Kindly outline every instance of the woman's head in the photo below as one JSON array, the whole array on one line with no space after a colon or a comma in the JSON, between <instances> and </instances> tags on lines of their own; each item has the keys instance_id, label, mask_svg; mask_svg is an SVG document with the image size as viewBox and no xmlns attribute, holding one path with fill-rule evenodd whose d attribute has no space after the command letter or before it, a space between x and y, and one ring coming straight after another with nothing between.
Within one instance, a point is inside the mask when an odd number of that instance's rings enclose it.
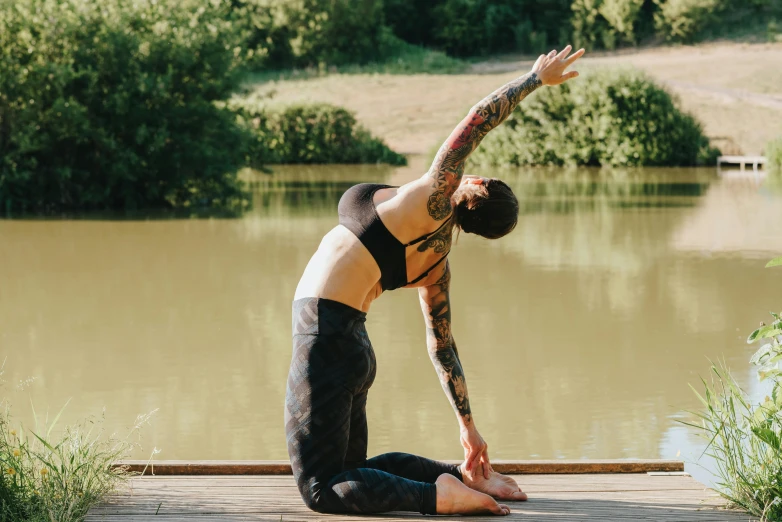
<instances>
[{"instance_id":1,"label":"woman's head","mask_svg":"<svg viewBox=\"0 0 782 522\"><path fill-rule=\"evenodd\" d=\"M494 178L483 178L476 176L464 176L460 185L453 195L452 200L456 225L461 228L464 232L477 234L490 239L497 239L511 232L517 224L519 207L518 202L510 187L501 180Z\"/></svg>"}]
</instances>

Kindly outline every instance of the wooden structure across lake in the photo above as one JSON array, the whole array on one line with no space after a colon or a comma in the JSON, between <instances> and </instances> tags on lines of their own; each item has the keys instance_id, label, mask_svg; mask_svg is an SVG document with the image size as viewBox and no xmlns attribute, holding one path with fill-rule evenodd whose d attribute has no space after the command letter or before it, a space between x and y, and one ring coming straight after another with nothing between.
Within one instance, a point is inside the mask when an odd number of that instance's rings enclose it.
<instances>
[{"instance_id":1,"label":"wooden structure across lake","mask_svg":"<svg viewBox=\"0 0 782 522\"><path fill-rule=\"evenodd\" d=\"M759 165L765 165L767 162L767 158L762 156L719 156L717 162L718 171L724 165L739 165L741 171L744 171L746 165L752 166L753 172L757 173Z\"/></svg>"},{"instance_id":2,"label":"wooden structure across lake","mask_svg":"<svg viewBox=\"0 0 782 522\"><path fill-rule=\"evenodd\" d=\"M549 521L648 520L687 522L726 521L739 522L753 520L747 514L721 509L724 503L714 492L683 472L683 463L675 461L499 461L493 464L497 470L512 474L529 496L528 502L509 502L513 513L502 520L518 520L528 522ZM375 516L325 515L309 511L302 501L286 463L253 462L169 462L155 464L155 474L133 478L129 492L118 493L106 503L92 510L87 518L88 522L127 522L180 521L209 522L349 520L357 522L390 520L431 521L431 517L413 513L391 513ZM194 476L186 472L209 473ZM145 467L139 463L132 463L132 467ZM457 517L475 519L479 517Z\"/></svg>"}]
</instances>

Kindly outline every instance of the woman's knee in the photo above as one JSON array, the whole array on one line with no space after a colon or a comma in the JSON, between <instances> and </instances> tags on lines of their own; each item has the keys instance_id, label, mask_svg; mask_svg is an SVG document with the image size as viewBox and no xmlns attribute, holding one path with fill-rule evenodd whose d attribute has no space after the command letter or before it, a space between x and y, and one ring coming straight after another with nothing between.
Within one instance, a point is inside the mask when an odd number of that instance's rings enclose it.
<instances>
[{"instance_id":1,"label":"woman's knee","mask_svg":"<svg viewBox=\"0 0 782 522\"><path fill-rule=\"evenodd\" d=\"M325 485L321 487L306 487L300 489L301 496L306 506L313 511L326 514L341 513L345 511L344 507L332 490Z\"/></svg>"}]
</instances>

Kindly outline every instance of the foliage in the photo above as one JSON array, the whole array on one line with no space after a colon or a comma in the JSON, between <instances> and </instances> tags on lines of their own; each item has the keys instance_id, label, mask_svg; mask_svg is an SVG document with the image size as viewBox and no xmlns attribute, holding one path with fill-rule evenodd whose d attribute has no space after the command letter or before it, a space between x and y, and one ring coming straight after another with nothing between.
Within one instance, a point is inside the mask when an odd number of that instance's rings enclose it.
<instances>
[{"instance_id":1,"label":"foliage","mask_svg":"<svg viewBox=\"0 0 782 522\"><path fill-rule=\"evenodd\" d=\"M782 392L775 383L773 397L767 397L761 404L753 405L726 368L713 366L711 383L703 379L704 395L697 394L706 410L694 414L700 419L700 424L687 424L701 431L709 445L705 453L714 459L717 478L715 482L721 495L729 501L732 506L741 508L764 521L782 521L782 506L778 499L782 497L782 449L780 445L780 421L777 414L782 406Z\"/></svg>"},{"instance_id":2,"label":"foliage","mask_svg":"<svg viewBox=\"0 0 782 522\"><path fill-rule=\"evenodd\" d=\"M530 0L434 0L424 3L411 0L383 0L385 21L397 36L411 43L443 50L455 56L475 56L506 52L522 52L538 54L551 47L561 47L568 43L593 49L633 45L658 39L679 42L687 42L710 38L717 38L760 25L770 41L777 39L777 21L782 20L782 2L775 0L548 0L534 2Z\"/></svg>"},{"instance_id":3,"label":"foliage","mask_svg":"<svg viewBox=\"0 0 782 522\"><path fill-rule=\"evenodd\" d=\"M670 41L691 42L709 26L718 24L719 18L718 12L723 8L725 0L655 0L659 8L655 16L655 24L658 32Z\"/></svg>"},{"instance_id":4,"label":"foliage","mask_svg":"<svg viewBox=\"0 0 782 522\"><path fill-rule=\"evenodd\" d=\"M242 194L234 173L243 161L244 132L235 123L233 115L214 106L213 101L226 98L237 86L241 51L223 0L191 3L195 0L101 0L19 0L0 4L0 201L16 208L39 210L154 207L198 205L229 205L241 200Z\"/></svg>"},{"instance_id":5,"label":"foliage","mask_svg":"<svg viewBox=\"0 0 782 522\"><path fill-rule=\"evenodd\" d=\"M632 70L596 70L578 82L570 82L558 87L541 89L532 95L513 113L503 125L491 133L473 156L472 161L477 165L490 166L509 165L599 165L622 166L687 166L715 162L718 151L711 148L698 123L689 115L681 111L672 95L643 74Z\"/></svg>"},{"instance_id":6,"label":"foliage","mask_svg":"<svg viewBox=\"0 0 782 522\"><path fill-rule=\"evenodd\" d=\"M780 137L767 144L765 152L768 161L767 166L769 173L777 178L782 178L782 137Z\"/></svg>"},{"instance_id":7,"label":"foliage","mask_svg":"<svg viewBox=\"0 0 782 522\"><path fill-rule=\"evenodd\" d=\"M327 76L333 74L416 74L420 73L435 74L455 74L465 72L468 66L467 62L460 59L449 56L443 52L425 48L405 42L392 35L393 42L386 58L361 64L331 65L321 63L316 66L297 69L262 69L256 70L247 75L245 83L253 84L290 79L307 79Z\"/></svg>"},{"instance_id":8,"label":"foliage","mask_svg":"<svg viewBox=\"0 0 782 522\"><path fill-rule=\"evenodd\" d=\"M748 343L766 341L749 360L756 367L759 381L770 381L771 394L758 404L752 404L726 368L712 367L713 377L709 384L704 380L705 396L698 395L706 409L696 414L701 423L690 425L700 430L709 443L706 451L715 461L720 494L732 504L765 521L782 521L782 372L779 367L782 360L782 317L772 312L773 322L768 325L763 324L748 336ZM768 263L768 267L782 265L782 257Z\"/></svg>"},{"instance_id":9,"label":"foliage","mask_svg":"<svg viewBox=\"0 0 782 522\"><path fill-rule=\"evenodd\" d=\"M418 73L437 74L452 74L465 72L468 64L463 60L449 56L444 52L425 48L405 42L394 36L390 35L387 50L384 56L379 59L362 64L353 64L336 67L336 72L347 74L414 74Z\"/></svg>"},{"instance_id":10,"label":"foliage","mask_svg":"<svg viewBox=\"0 0 782 522\"><path fill-rule=\"evenodd\" d=\"M249 148L249 155L253 166L289 163L387 163L395 165L405 165L405 157L391 150L380 140L371 136L369 132L357 125L354 115L343 108L325 104L279 106L259 96L233 97L228 103L228 107L236 113L242 125L254 135Z\"/></svg>"},{"instance_id":11,"label":"foliage","mask_svg":"<svg viewBox=\"0 0 782 522\"><path fill-rule=\"evenodd\" d=\"M646 36L642 18L644 6L648 7L648 0L574 0L571 7L573 12L571 21L573 29L572 39L575 46L590 49L601 48L612 49L620 45L634 45L638 43L640 36Z\"/></svg>"},{"instance_id":12,"label":"foliage","mask_svg":"<svg viewBox=\"0 0 782 522\"><path fill-rule=\"evenodd\" d=\"M692 42L710 38L722 38L733 35L740 36L756 36L760 31L761 26L767 33L767 39L773 42L776 38L776 26L775 19L782 17L782 2L775 0L654 0L659 9L654 16L655 25L659 35L669 41L682 42ZM745 31L748 35L741 35Z\"/></svg>"},{"instance_id":13,"label":"foliage","mask_svg":"<svg viewBox=\"0 0 782 522\"><path fill-rule=\"evenodd\" d=\"M535 2L524 0L438 0L424 3L407 0L385 0L385 19L396 35L409 42L441 49L454 56L473 56L512 51L541 52L544 47L561 43L567 38L570 0L546 0Z\"/></svg>"},{"instance_id":14,"label":"foliage","mask_svg":"<svg viewBox=\"0 0 782 522\"><path fill-rule=\"evenodd\" d=\"M383 22L383 0L234 0L232 18L236 26L242 33L247 46L253 53L253 64L258 68L306 67L323 63L335 65L383 60L393 52L394 38Z\"/></svg>"},{"instance_id":15,"label":"foliage","mask_svg":"<svg viewBox=\"0 0 782 522\"><path fill-rule=\"evenodd\" d=\"M0 520L4 522L76 522L84 520L90 508L101 502L111 493L124 484L130 475L123 468L113 465L120 459L127 456L134 444L128 441L105 437L101 429L101 421L85 421L78 425L65 428L62 434L56 437L52 434L62 410L50 424L38 427L33 430L13 429L9 402L5 399L0 407ZM130 434L135 432L150 416L141 416Z\"/></svg>"}]
</instances>

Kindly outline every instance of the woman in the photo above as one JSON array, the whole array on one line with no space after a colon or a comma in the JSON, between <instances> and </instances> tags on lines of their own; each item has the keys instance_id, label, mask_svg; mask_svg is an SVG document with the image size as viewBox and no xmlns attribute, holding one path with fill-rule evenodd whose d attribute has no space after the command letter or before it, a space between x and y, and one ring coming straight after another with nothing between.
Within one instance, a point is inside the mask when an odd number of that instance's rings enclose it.
<instances>
[{"instance_id":1,"label":"woman","mask_svg":"<svg viewBox=\"0 0 782 522\"><path fill-rule=\"evenodd\" d=\"M416 511L426 514L509 514L510 508L494 500L526 500L526 496L512 479L492 471L486 446L473 421L463 372L451 331L449 295L450 270L447 260L454 228L492 239L502 237L516 226L519 205L510 188L500 180L463 175L466 159L488 132L504 121L523 98L542 85L557 85L578 75L564 70L584 54L583 48L570 56L570 45L558 54L554 51L538 58L531 72L503 86L475 106L440 149L428 174L400 187L364 183L350 188L339 202L340 224L327 234L307 266L297 288L293 308L294 351L287 386L285 419L288 450L299 490L308 508L325 513L373 513L389 511ZM365 412L367 393L375 377L375 357L363 322L371 303L385 290L417 287L427 328L427 347L433 363L459 421L465 460L459 467L401 453L390 453L367 459L367 422Z\"/></svg>"}]
</instances>

